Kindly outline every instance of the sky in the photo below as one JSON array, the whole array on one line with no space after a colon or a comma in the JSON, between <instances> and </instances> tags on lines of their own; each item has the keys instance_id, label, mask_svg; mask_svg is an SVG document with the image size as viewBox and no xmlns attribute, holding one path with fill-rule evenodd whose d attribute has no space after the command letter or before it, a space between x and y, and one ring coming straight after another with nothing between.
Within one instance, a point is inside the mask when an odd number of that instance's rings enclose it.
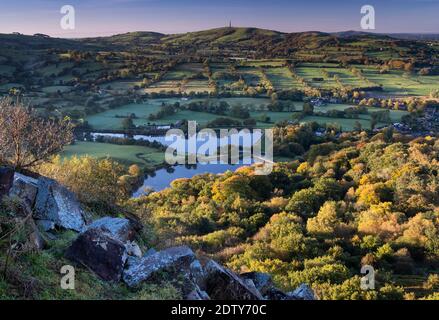
<instances>
[{"instance_id":1,"label":"sky","mask_svg":"<svg viewBox=\"0 0 439 320\"><path fill-rule=\"evenodd\" d=\"M361 30L361 6L372 5L375 9L376 33L439 33L439 0L294 0L12 0L0 0L0 33L20 32L26 34L42 33L58 37L76 37L103 36L134 31L152 31L169 34L201 30L226 26L231 19L233 27L256 27L286 32L317 31L331 32L353 30ZM64 5L72 5L75 10L75 30L65 30L61 28L60 22L63 15L60 11Z\"/></svg>"}]
</instances>

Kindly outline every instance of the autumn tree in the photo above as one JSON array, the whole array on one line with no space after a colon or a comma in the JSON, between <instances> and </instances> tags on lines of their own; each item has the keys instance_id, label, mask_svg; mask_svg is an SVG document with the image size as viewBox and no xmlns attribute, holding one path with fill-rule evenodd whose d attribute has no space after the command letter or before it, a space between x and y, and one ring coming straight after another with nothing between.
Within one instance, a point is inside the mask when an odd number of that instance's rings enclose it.
<instances>
[{"instance_id":1,"label":"autumn tree","mask_svg":"<svg viewBox=\"0 0 439 320\"><path fill-rule=\"evenodd\" d=\"M0 101L0 163L6 164L11 166L17 170L30 168L42 163L54 155L62 151L63 147L71 142L73 138L73 127L69 120L60 120L44 119L40 117L30 108L17 99L16 101L9 98L5 98Z\"/></svg>"}]
</instances>

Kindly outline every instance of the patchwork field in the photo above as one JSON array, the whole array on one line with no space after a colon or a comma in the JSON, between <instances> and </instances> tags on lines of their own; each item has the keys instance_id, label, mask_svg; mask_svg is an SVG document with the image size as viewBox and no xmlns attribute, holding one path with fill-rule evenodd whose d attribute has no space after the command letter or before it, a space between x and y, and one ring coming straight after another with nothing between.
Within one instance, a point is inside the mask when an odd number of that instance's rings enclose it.
<instances>
[{"instance_id":1,"label":"patchwork field","mask_svg":"<svg viewBox=\"0 0 439 320\"><path fill-rule=\"evenodd\" d=\"M300 84L292 77L290 72L287 67L280 67L276 68L266 68L265 71L269 79L272 83L275 89L280 91L283 90L299 89L303 86Z\"/></svg>"},{"instance_id":2,"label":"patchwork field","mask_svg":"<svg viewBox=\"0 0 439 320\"><path fill-rule=\"evenodd\" d=\"M203 99L193 99L186 101L176 98L174 99L151 99L142 104L130 104L103 112L87 117L87 121L94 129L101 130L122 129L122 122L124 117L135 114L134 124L139 126L149 124L168 125L173 124L180 120L185 120L196 121L199 125L204 126L209 122L221 117L225 117L240 121L241 119L209 113L186 110L181 110L174 114L157 120L152 121L148 120L148 116L159 111L162 103L171 104L178 102L183 106L191 101L196 102L205 100ZM208 100L212 103L217 103L221 101L225 101L231 106L238 105L248 108L251 117L257 121L257 127L262 128L269 128L274 126L277 122L284 121L293 121L294 115L298 112L302 111L303 101L293 101L295 112L276 112L268 111L266 108L270 101L269 99L261 98L229 98L217 99L218 98ZM349 131L353 129L357 120L361 123L362 127L366 129L370 128L370 114L360 115L358 119L335 118L317 116L305 117L301 122L308 122L315 121L322 124L327 123L335 124L342 127L343 131ZM319 107L315 107L313 111L325 113L330 110L334 110L343 111L351 105L341 104L328 104L330 105ZM390 110L390 118L392 122L399 122L406 111L394 110ZM369 107L369 113L382 111L382 109ZM260 121L265 117L269 117L269 121ZM384 125L382 122L377 125Z\"/></svg>"},{"instance_id":3,"label":"patchwork field","mask_svg":"<svg viewBox=\"0 0 439 320\"><path fill-rule=\"evenodd\" d=\"M434 90L439 90L439 75L433 76L420 76L411 74L407 74L402 71L393 70L385 74L380 74L376 68L364 68L364 75L370 80L381 85L382 85L384 92L400 96L409 95L422 96L429 95Z\"/></svg>"}]
</instances>

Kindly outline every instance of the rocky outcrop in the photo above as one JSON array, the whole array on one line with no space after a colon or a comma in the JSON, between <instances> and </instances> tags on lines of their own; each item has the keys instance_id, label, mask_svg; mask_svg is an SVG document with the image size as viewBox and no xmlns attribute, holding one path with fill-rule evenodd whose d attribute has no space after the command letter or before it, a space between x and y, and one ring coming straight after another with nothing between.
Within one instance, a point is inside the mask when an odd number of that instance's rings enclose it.
<instances>
[{"instance_id":1,"label":"rocky outcrop","mask_svg":"<svg viewBox=\"0 0 439 320\"><path fill-rule=\"evenodd\" d=\"M128 255L131 256L139 258L143 257L142 256L142 252L139 246L136 242L132 241L128 241L125 243L125 247Z\"/></svg>"},{"instance_id":2,"label":"rocky outcrop","mask_svg":"<svg viewBox=\"0 0 439 320\"><path fill-rule=\"evenodd\" d=\"M14 172L14 170L10 168L6 167L0 167L0 200L1 200L3 196L8 195L11 188L13 184Z\"/></svg>"},{"instance_id":3,"label":"rocky outcrop","mask_svg":"<svg viewBox=\"0 0 439 320\"><path fill-rule=\"evenodd\" d=\"M118 240L113 238L107 233L99 229L89 229L78 236L78 237L68 249L65 256L70 260L82 264L94 272L103 279L109 281L120 281L127 258L125 244Z\"/></svg>"},{"instance_id":4,"label":"rocky outcrop","mask_svg":"<svg viewBox=\"0 0 439 320\"><path fill-rule=\"evenodd\" d=\"M299 300L316 300L313 290L306 284L301 284L297 289L291 292L287 293L288 296L294 299Z\"/></svg>"},{"instance_id":5,"label":"rocky outcrop","mask_svg":"<svg viewBox=\"0 0 439 320\"><path fill-rule=\"evenodd\" d=\"M13 185L10 191L10 196L18 197L21 201L26 213L31 214L34 207L37 194L38 190L38 180L15 172Z\"/></svg>"},{"instance_id":6,"label":"rocky outcrop","mask_svg":"<svg viewBox=\"0 0 439 320\"><path fill-rule=\"evenodd\" d=\"M9 189L9 196L20 198L25 213L32 214L37 224L42 230L47 231L51 230L57 227L74 230L79 232L85 229L85 221L84 219L85 213L82 209L80 204L75 195L66 188L54 180L43 177L37 179L17 173L13 174L13 181L12 185Z\"/></svg>"},{"instance_id":7,"label":"rocky outcrop","mask_svg":"<svg viewBox=\"0 0 439 320\"><path fill-rule=\"evenodd\" d=\"M186 295L185 299L188 300L210 300L210 298L206 292L202 290L201 290L198 286L188 294Z\"/></svg>"},{"instance_id":8,"label":"rocky outcrop","mask_svg":"<svg viewBox=\"0 0 439 320\"><path fill-rule=\"evenodd\" d=\"M109 234L112 238L116 239L124 243L134 239L135 235L135 231L133 227L128 219L122 218L104 217L96 220L86 227L87 230L94 229L100 229L104 231Z\"/></svg>"},{"instance_id":9,"label":"rocky outcrop","mask_svg":"<svg viewBox=\"0 0 439 320\"><path fill-rule=\"evenodd\" d=\"M244 273L240 275L244 280L248 280L252 281L252 282L256 288L262 295L266 295L269 291L271 289L274 287L271 276L269 274L257 272L251 272L247 273Z\"/></svg>"},{"instance_id":10,"label":"rocky outcrop","mask_svg":"<svg viewBox=\"0 0 439 320\"><path fill-rule=\"evenodd\" d=\"M84 213L75 195L66 188L55 181L41 176L38 180L38 189L34 211L34 217L37 219L52 221L55 225L67 229L71 229L79 232L85 229Z\"/></svg>"},{"instance_id":11,"label":"rocky outcrop","mask_svg":"<svg viewBox=\"0 0 439 320\"><path fill-rule=\"evenodd\" d=\"M28 242L32 250L43 250L46 244L45 239L56 236L52 233L43 233L39 230L49 231L56 227L74 230L81 233L66 251L66 258L84 266L106 281L123 281L130 287L135 288L145 282L156 283L166 280L177 286L185 299L194 300L315 300L314 292L304 283L294 291L286 293L276 288L269 274L254 272L250 272L239 275L212 260L208 260L205 264L200 262L193 251L187 246L174 247L159 251L151 248L142 256L142 250L134 240L138 231L143 227L140 222L134 215L123 218L103 217L86 226L86 216L74 194L55 181L44 177L36 179L19 174L15 174L9 169L0 168L0 196L9 194L20 199L30 224L30 234Z\"/></svg>"},{"instance_id":12,"label":"rocky outcrop","mask_svg":"<svg viewBox=\"0 0 439 320\"><path fill-rule=\"evenodd\" d=\"M139 284L152 278L159 272L165 272L174 273L186 269L195 259L195 255L189 247L183 246L178 247L174 247L145 256L140 259L138 263L131 266L126 269L123 274L123 279L126 284L131 287L137 287Z\"/></svg>"},{"instance_id":13,"label":"rocky outcrop","mask_svg":"<svg viewBox=\"0 0 439 320\"><path fill-rule=\"evenodd\" d=\"M205 285L207 294L209 295L211 299L220 300L262 300L264 299L260 292L253 286L247 284L239 277L228 269L221 266L211 259L206 265L204 269L206 273Z\"/></svg>"}]
</instances>

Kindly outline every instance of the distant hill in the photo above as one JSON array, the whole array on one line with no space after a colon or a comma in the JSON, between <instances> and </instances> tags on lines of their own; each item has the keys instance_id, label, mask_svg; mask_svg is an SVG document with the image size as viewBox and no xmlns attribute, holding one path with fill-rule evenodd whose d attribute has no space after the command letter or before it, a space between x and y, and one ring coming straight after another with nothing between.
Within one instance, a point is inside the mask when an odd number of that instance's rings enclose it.
<instances>
[{"instance_id":1,"label":"distant hill","mask_svg":"<svg viewBox=\"0 0 439 320\"><path fill-rule=\"evenodd\" d=\"M53 38L39 34L32 36L16 34L0 34L0 56L3 48L16 49L54 49L115 51L119 50L146 49L165 55L170 54L217 54L225 56L234 56L238 55L257 58L272 57L299 57L307 56L308 61L349 61L353 63L362 63L366 56L377 61L385 61L399 56L409 58L404 52L409 53L423 52L418 57L424 60L435 55L434 49L422 40L431 39L436 35L396 34L383 34L353 31L330 33L315 31L288 33L256 28L246 28L226 27L220 28L177 34L165 34L154 32L132 32L110 36L75 39L67 39Z\"/></svg>"},{"instance_id":2,"label":"distant hill","mask_svg":"<svg viewBox=\"0 0 439 320\"><path fill-rule=\"evenodd\" d=\"M367 36L381 38L387 36L395 39L410 40L430 40L439 41L439 34L429 33L376 33L360 31L344 31L342 32L330 33L333 35L344 38L364 36Z\"/></svg>"},{"instance_id":3,"label":"distant hill","mask_svg":"<svg viewBox=\"0 0 439 320\"><path fill-rule=\"evenodd\" d=\"M421 33L423 34L409 33L395 33L393 34L388 34L391 36L395 38L410 40L430 40L439 41L439 34Z\"/></svg>"},{"instance_id":4,"label":"distant hill","mask_svg":"<svg viewBox=\"0 0 439 320\"><path fill-rule=\"evenodd\" d=\"M251 45L261 41L267 40L271 41L284 39L286 34L280 32L269 30L253 28L217 28L208 30L181 34L169 35L163 38L163 42L184 45L191 44L214 44L218 45L223 44L230 44L230 43Z\"/></svg>"},{"instance_id":5,"label":"distant hill","mask_svg":"<svg viewBox=\"0 0 439 320\"><path fill-rule=\"evenodd\" d=\"M0 48L8 47L12 49L46 49L53 48L66 49L81 48L82 44L77 41L69 39L57 38L48 37L48 36L40 34L33 35L11 34L0 34Z\"/></svg>"},{"instance_id":6,"label":"distant hill","mask_svg":"<svg viewBox=\"0 0 439 320\"><path fill-rule=\"evenodd\" d=\"M77 39L81 43L89 45L104 46L129 47L135 46L136 47L148 45L159 42L165 35L160 33L152 32L146 32L141 31L137 32L132 32L110 36L102 37L85 38Z\"/></svg>"}]
</instances>

